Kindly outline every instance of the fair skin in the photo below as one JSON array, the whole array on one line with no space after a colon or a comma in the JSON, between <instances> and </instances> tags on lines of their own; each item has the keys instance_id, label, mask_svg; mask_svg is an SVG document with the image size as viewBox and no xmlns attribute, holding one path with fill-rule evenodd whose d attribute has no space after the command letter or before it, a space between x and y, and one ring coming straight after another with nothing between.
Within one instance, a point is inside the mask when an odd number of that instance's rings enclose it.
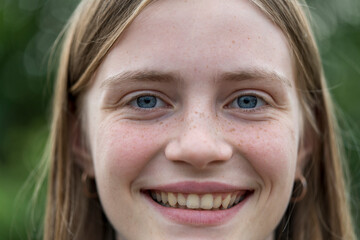
<instances>
[{"instance_id":1,"label":"fair skin","mask_svg":"<svg viewBox=\"0 0 360 240\"><path fill-rule=\"evenodd\" d=\"M274 231L285 211L290 199L293 183L302 161L303 149L299 149L301 126L301 113L295 89L294 71L289 47L283 33L254 6L245 0L231 0L227 1L209 0L167 1L159 0L145 8L129 27L111 50L97 71L94 81L84 97L84 127L88 140L91 158L90 164L83 163L88 174L95 177L99 196L106 215L116 231L118 240L153 239L201 239L254 240L273 239ZM177 202L174 206L161 206L156 199L156 193L166 195L170 202L170 193L174 195ZM186 197L190 204L179 209L179 193ZM226 210L225 198L229 195L235 199L234 206ZM225 207L215 207L215 201L219 195Z\"/></svg>"}]
</instances>

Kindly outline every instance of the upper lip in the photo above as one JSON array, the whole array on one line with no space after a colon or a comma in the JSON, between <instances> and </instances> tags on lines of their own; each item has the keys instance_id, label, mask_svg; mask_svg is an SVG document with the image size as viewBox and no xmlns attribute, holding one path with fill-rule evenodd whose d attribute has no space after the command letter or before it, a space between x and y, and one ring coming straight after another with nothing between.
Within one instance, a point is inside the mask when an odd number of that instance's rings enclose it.
<instances>
[{"instance_id":1,"label":"upper lip","mask_svg":"<svg viewBox=\"0 0 360 240\"><path fill-rule=\"evenodd\" d=\"M152 186L154 187L148 187L143 190L151 190L167 192L193 193L199 194L212 193L216 193L240 191L251 191L252 189L245 187L241 187L219 182L205 182L187 181L183 181L185 182L169 183L171 184Z\"/></svg>"}]
</instances>

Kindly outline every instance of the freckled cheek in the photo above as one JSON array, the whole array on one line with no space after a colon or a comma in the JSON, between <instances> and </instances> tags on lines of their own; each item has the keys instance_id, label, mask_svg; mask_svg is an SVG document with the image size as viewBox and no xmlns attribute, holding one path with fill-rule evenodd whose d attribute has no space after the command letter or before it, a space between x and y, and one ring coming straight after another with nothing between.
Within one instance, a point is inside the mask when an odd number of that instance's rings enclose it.
<instances>
[{"instance_id":1,"label":"freckled cheek","mask_svg":"<svg viewBox=\"0 0 360 240\"><path fill-rule=\"evenodd\" d=\"M236 131L234 131L232 136L238 151L243 157L247 159L254 168L261 176L264 181L284 180L292 177L295 170L297 154L297 140L294 138L293 129L279 125L268 125L263 127L259 126L244 127L244 126L235 127Z\"/></svg>"},{"instance_id":2,"label":"freckled cheek","mask_svg":"<svg viewBox=\"0 0 360 240\"><path fill-rule=\"evenodd\" d=\"M95 159L95 172L99 172L101 174L107 173L122 179L129 181L133 180L147 164L152 159L159 153L162 146L162 142L159 138L161 131L157 128L151 127L153 128L136 125L123 123L118 125L103 129L100 129L98 133L98 140L96 143L96 147L97 151L94 153ZM154 139L158 139L155 142Z\"/></svg>"}]
</instances>

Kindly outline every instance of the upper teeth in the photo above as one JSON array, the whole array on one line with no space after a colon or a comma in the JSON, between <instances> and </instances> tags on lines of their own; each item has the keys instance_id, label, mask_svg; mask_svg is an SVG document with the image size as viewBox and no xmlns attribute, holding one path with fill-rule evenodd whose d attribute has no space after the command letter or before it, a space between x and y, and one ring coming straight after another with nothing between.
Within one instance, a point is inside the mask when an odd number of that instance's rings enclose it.
<instances>
[{"instance_id":1,"label":"upper teeth","mask_svg":"<svg viewBox=\"0 0 360 240\"><path fill-rule=\"evenodd\" d=\"M192 209L202 209L206 210L215 209L226 209L231 207L243 200L245 196L246 191L240 191L229 193L208 193L204 194L186 193L161 192L161 191L150 191L152 198L163 205L171 207L187 208Z\"/></svg>"}]
</instances>

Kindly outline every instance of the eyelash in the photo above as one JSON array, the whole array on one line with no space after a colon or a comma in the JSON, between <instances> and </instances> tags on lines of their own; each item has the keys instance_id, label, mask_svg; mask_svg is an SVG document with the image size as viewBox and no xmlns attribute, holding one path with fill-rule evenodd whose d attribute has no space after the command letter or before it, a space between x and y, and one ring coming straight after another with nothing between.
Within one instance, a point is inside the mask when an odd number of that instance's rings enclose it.
<instances>
[{"instance_id":1,"label":"eyelash","mask_svg":"<svg viewBox=\"0 0 360 240\"><path fill-rule=\"evenodd\" d=\"M152 93L145 93L147 92L140 94L133 97L128 101L126 105L127 105L133 109L137 111L149 111L160 108L169 108L170 104L167 103L167 101L163 100L163 98L156 94ZM137 102L139 98L144 97L149 97L147 96L151 97L155 97L157 102L158 101L160 100L161 102L160 104L166 105L164 106L156 107L156 106L152 108L144 108L137 106L133 106L132 103ZM154 103L157 105L158 103L159 102Z\"/></svg>"},{"instance_id":2,"label":"eyelash","mask_svg":"<svg viewBox=\"0 0 360 240\"><path fill-rule=\"evenodd\" d=\"M232 108L241 110L243 112L249 113L258 112L262 110L269 105L269 101L264 97L259 94L252 92L244 92L240 94L235 95L237 96L233 98L231 98L232 100L228 102L225 106L226 109L230 109ZM257 107L251 108L232 107L229 105L231 105L235 102L239 100L237 99L247 96L256 97L257 100L256 105L259 101L259 99L262 103L262 105Z\"/></svg>"},{"instance_id":3,"label":"eyelash","mask_svg":"<svg viewBox=\"0 0 360 240\"><path fill-rule=\"evenodd\" d=\"M252 92L247 92L239 94L235 97L224 106L225 109L237 109L243 112L249 113L258 112L260 111L269 104L267 100L262 96L256 93ZM126 105L137 111L152 111L155 109L164 108L168 108L172 106L160 96L157 94L144 92L144 93L134 96L128 101L127 101ZM236 102L240 98L245 96L249 96L256 97L257 100L256 105L260 100L262 104L262 105L258 107L251 108L231 107L230 105ZM165 105L163 106L156 106L147 108L143 107L135 106L137 104L136 102L139 98L143 97L147 97L147 96L151 97L155 97L157 102L155 104L157 105L159 100L161 105Z\"/></svg>"}]
</instances>

